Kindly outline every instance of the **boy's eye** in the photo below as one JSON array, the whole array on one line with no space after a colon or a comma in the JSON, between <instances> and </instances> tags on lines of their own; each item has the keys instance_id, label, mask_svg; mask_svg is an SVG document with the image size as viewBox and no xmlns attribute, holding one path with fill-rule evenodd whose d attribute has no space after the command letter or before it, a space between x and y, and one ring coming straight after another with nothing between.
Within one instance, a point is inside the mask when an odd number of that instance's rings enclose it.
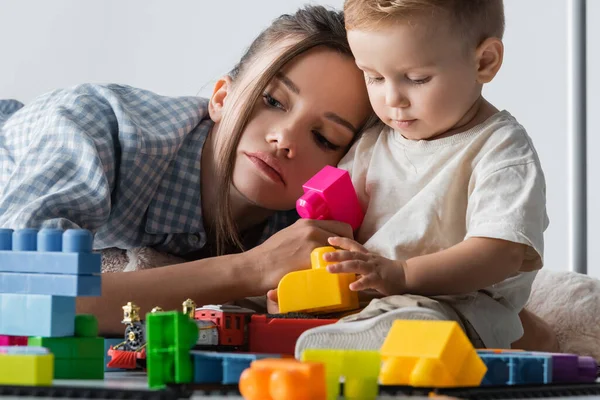
<instances>
[{"instance_id":1,"label":"boy's eye","mask_svg":"<svg viewBox=\"0 0 600 400\"><path fill-rule=\"evenodd\" d=\"M383 82L384 78L382 77L374 77L366 76L367 83L368 85L373 84L379 83Z\"/></svg>"},{"instance_id":2,"label":"boy's eye","mask_svg":"<svg viewBox=\"0 0 600 400\"><path fill-rule=\"evenodd\" d=\"M333 144L323 135L319 132L313 129L312 133L314 137L314 138L318 145L328 150L336 151L336 150L340 149L341 146Z\"/></svg>"},{"instance_id":3,"label":"boy's eye","mask_svg":"<svg viewBox=\"0 0 600 400\"><path fill-rule=\"evenodd\" d=\"M283 104L266 92L264 92L263 95L263 99L266 105L270 107L278 108L285 111L285 106L284 108Z\"/></svg>"},{"instance_id":4,"label":"boy's eye","mask_svg":"<svg viewBox=\"0 0 600 400\"><path fill-rule=\"evenodd\" d=\"M416 79L412 79L407 77L407 78L411 83L419 85L419 84L423 84L429 82L431 79L431 77L427 77Z\"/></svg>"}]
</instances>

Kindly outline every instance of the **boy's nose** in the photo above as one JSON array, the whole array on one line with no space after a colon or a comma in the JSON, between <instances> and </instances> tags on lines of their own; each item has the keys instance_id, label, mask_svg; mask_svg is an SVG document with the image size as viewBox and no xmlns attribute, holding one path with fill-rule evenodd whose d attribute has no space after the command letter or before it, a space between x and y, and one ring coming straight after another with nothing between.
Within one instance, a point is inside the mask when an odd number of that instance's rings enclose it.
<instances>
[{"instance_id":1,"label":"boy's nose","mask_svg":"<svg viewBox=\"0 0 600 400\"><path fill-rule=\"evenodd\" d=\"M393 108L404 108L409 106L410 104L407 97L402 95L400 91L392 89L386 90L385 101L386 106Z\"/></svg>"}]
</instances>

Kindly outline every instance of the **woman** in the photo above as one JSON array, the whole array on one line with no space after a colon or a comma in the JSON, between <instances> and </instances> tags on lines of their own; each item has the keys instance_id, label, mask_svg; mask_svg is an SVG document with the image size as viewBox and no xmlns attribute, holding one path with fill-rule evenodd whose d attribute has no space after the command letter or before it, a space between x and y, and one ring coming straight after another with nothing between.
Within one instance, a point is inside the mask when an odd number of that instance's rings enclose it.
<instances>
[{"instance_id":1,"label":"woman","mask_svg":"<svg viewBox=\"0 0 600 400\"><path fill-rule=\"evenodd\" d=\"M281 17L257 37L234 70L217 82L211 99L162 97L142 90L116 85L84 85L51 93L16 111L18 104L5 102L0 108L0 228L38 227L85 228L95 232L95 248L150 246L197 261L150 270L103 275L101 298L78 298L77 312L96 314L103 334L121 332L119 308L128 301L136 302L145 313L157 304L166 309L179 308L182 301L190 297L199 304L220 303L265 293L276 286L283 274L305 267L312 249L324 245L330 235L352 236L351 227L331 221L300 221L270 236L296 219L293 210L297 198L302 194L302 184L325 165L336 165L372 117L362 74L355 66L346 39L342 14L315 5Z\"/></svg>"}]
</instances>

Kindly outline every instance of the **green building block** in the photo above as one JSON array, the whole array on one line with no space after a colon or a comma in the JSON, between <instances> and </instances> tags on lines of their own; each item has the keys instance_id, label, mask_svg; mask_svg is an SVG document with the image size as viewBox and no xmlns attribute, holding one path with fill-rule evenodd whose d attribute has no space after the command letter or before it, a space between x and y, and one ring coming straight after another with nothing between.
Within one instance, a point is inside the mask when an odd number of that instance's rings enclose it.
<instances>
[{"instance_id":1,"label":"green building block","mask_svg":"<svg viewBox=\"0 0 600 400\"><path fill-rule=\"evenodd\" d=\"M147 368L149 388L158 388L163 387L168 383L188 383L192 381L193 373L192 363L189 351L196 343L198 336L198 326L189 316L176 311L162 312L150 313L146 315Z\"/></svg>"},{"instance_id":2,"label":"green building block","mask_svg":"<svg viewBox=\"0 0 600 400\"><path fill-rule=\"evenodd\" d=\"M80 337L93 338L97 337L99 333L98 324L97 320L95 316L90 314L80 314L75 316L75 322L74 337Z\"/></svg>"},{"instance_id":3,"label":"green building block","mask_svg":"<svg viewBox=\"0 0 600 400\"><path fill-rule=\"evenodd\" d=\"M305 361L322 362L325 366L327 393L327 400L333 400L338 399L340 388L340 378L344 378L344 398L351 400L376 400L378 393L378 378L380 370L381 358L379 351L365 350L311 349L307 349L302 353L301 361Z\"/></svg>"},{"instance_id":4,"label":"green building block","mask_svg":"<svg viewBox=\"0 0 600 400\"><path fill-rule=\"evenodd\" d=\"M54 379L61 379L68 380L72 379L81 380L89 380L104 379L104 358L91 358L87 359L81 358L79 359L55 359L54 370Z\"/></svg>"},{"instance_id":5,"label":"green building block","mask_svg":"<svg viewBox=\"0 0 600 400\"><path fill-rule=\"evenodd\" d=\"M77 359L75 358L91 359L104 358L104 339L99 337L90 338L84 337L28 337L28 346L36 346L48 348L50 352L54 354L55 359Z\"/></svg>"}]
</instances>

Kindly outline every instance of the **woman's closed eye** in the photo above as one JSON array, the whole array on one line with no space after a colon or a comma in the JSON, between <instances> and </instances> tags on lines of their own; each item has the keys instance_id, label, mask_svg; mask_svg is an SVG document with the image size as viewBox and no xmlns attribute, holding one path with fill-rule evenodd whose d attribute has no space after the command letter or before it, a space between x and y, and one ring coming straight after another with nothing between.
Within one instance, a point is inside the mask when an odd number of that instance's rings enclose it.
<instances>
[{"instance_id":1,"label":"woman's closed eye","mask_svg":"<svg viewBox=\"0 0 600 400\"><path fill-rule=\"evenodd\" d=\"M322 134L318 131L314 130L310 131L312 132L315 142L321 147L327 150L337 151L342 147L331 142Z\"/></svg>"},{"instance_id":2,"label":"woman's closed eye","mask_svg":"<svg viewBox=\"0 0 600 400\"><path fill-rule=\"evenodd\" d=\"M275 108L282 109L280 110L286 111L286 110L282 103L280 102L272 96L267 92L263 92L263 99L265 104L270 107Z\"/></svg>"}]
</instances>

